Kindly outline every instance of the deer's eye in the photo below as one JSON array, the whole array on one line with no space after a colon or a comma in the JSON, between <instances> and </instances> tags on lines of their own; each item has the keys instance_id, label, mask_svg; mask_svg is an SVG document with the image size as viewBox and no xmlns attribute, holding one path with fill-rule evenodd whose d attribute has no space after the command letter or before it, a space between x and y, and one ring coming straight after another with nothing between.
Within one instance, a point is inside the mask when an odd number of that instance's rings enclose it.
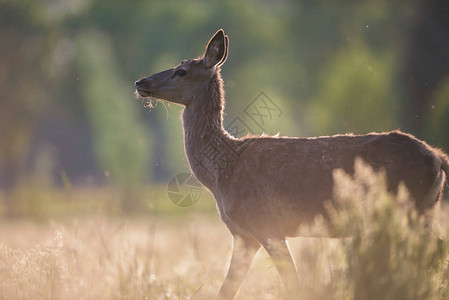
<instances>
[{"instance_id":1,"label":"deer's eye","mask_svg":"<svg viewBox=\"0 0 449 300\"><path fill-rule=\"evenodd\" d=\"M178 76L182 77L186 75L187 73L187 71L183 69L178 69L175 73L176 76Z\"/></svg>"}]
</instances>

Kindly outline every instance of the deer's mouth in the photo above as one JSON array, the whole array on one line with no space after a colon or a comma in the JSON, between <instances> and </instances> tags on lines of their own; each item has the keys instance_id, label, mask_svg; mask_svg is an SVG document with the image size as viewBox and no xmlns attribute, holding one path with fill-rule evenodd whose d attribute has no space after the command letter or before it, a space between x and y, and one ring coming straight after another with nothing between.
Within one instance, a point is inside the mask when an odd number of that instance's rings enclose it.
<instances>
[{"instance_id":1,"label":"deer's mouth","mask_svg":"<svg viewBox=\"0 0 449 300\"><path fill-rule=\"evenodd\" d=\"M150 97L152 96L152 92L144 89L138 88L137 87L136 92L137 94L142 97Z\"/></svg>"}]
</instances>

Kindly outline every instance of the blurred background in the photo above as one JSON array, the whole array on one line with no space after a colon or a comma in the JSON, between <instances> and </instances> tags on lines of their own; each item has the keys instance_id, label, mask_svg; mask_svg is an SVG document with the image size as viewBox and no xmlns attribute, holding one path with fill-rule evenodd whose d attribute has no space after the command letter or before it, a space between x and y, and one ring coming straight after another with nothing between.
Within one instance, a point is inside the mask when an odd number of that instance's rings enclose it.
<instances>
[{"instance_id":1,"label":"blurred background","mask_svg":"<svg viewBox=\"0 0 449 300\"><path fill-rule=\"evenodd\" d=\"M449 5L440 1L411 0L313 1L202 1L92 0L2 0L0 4L0 216L11 218L26 217L45 219L97 212L119 215L125 213L166 211L170 213L185 210L171 204L167 196L167 184L173 176L189 170L183 147L180 114L182 106L160 104L150 109L134 96L133 82L140 77L170 68L184 59L200 56L210 36L222 27L230 38L230 54L222 70L227 96L225 124L238 117L256 132L296 136L327 135L349 132L360 133L401 129L449 152ZM262 91L281 109L282 116L270 121L261 130L243 111ZM204 191L202 200L189 209L214 211L214 203Z\"/></svg>"}]
</instances>

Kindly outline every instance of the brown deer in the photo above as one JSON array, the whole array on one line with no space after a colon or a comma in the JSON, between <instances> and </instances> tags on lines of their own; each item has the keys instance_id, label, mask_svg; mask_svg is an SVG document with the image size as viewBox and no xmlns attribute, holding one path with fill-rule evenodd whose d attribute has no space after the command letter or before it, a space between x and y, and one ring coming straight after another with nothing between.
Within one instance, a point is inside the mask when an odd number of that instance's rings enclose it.
<instances>
[{"instance_id":1,"label":"brown deer","mask_svg":"<svg viewBox=\"0 0 449 300\"><path fill-rule=\"evenodd\" d=\"M229 48L229 39L221 29L210 40L202 57L183 61L175 67L135 81L136 92L142 97L153 97L184 105L182 114L185 150L193 174L214 195L221 218L233 235L233 251L228 273L219 293L220 298L233 299L248 271L256 251L262 246L272 258L290 295L294 295L299 279L285 238L297 236L297 229L302 224L313 221L317 215L328 216L323 204L333 196L333 171L340 168L351 175L354 171L354 160L359 157L376 170L381 169L386 171L388 188L392 193L396 192L400 182L404 182L415 202L416 209L421 213L434 208L440 197L445 176L449 175L449 159L445 154L410 135L397 131L364 135L339 135L327 137L305 138L258 136L235 138L223 128L223 112L225 105L223 82L220 73L220 68L227 59Z\"/></svg>"}]
</instances>

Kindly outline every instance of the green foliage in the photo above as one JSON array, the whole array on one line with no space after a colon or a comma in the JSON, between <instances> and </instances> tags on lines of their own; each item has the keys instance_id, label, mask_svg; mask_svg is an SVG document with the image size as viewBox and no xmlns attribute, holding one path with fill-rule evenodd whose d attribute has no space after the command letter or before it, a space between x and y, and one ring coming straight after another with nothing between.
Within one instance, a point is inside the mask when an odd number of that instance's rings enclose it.
<instances>
[{"instance_id":1,"label":"green foliage","mask_svg":"<svg viewBox=\"0 0 449 300\"><path fill-rule=\"evenodd\" d=\"M410 120L406 115L413 104L401 94L400 72L411 49L407 48L409 28L417 24L415 18L420 12L418 1L352 1L334 3L323 1L290 1L284 2L252 1L144 1L95 0L41 1L0 1L0 67L0 181L11 188L27 173L38 176L34 169L39 157L33 154L43 145L53 146L55 167L49 177L56 183L60 173L66 173L65 181L84 185L87 176L109 173L109 177L103 181L134 189L133 184L157 181L167 182L174 175L188 169L183 148L179 106L161 105L145 112L133 95L133 82L141 76L151 74L173 66L183 59L195 57L201 54L209 37L220 27L230 36L230 51L228 59L222 69L227 95L226 122L240 116L254 132L295 136L349 132L361 133L404 128ZM447 145L447 80L435 88L433 107L426 120L427 135L420 137L443 147ZM244 115L244 109L260 92L264 92L284 111L281 117L270 120L264 128L260 128ZM68 137L79 133L87 138L83 145ZM80 155L68 154L76 147L82 148ZM123 197L137 198L127 191Z\"/></svg>"},{"instance_id":2,"label":"green foliage","mask_svg":"<svg viewBox=\"0 0 449 300\"><path fill-rule=\"evenodd\" d=\"M101 165L117 183L128 186L132 186L142 183L146 175L146 165L151 156L148 152L149 146L149 135L139 117L138 105L132 105L130 95L133 91L132 87L126 88L127 85L120 76L114 61L113 53L108 39L98 32L87 32L79 37L81 76L84 88L84 98L94 135L95 148L98 159Z\"/></svg>"},{"instance_id":3,"label":"green foliage","mask_svg":"<svg viewBox=\"0 0 449 300\"><path fill-rule=\"evenodd\" d=\"M323 71L322 80L322 85L316 98L311 105L307 119L311 127L315 129L318 134L326 134L342 132L367 133L374 131L384 131L393 129L396 125L397 102L393 95L391 83L393 66L389 57L380 57L374 54L361 43L356 43L350 47L341 50Z\"/></svg>"}]
</instances>

